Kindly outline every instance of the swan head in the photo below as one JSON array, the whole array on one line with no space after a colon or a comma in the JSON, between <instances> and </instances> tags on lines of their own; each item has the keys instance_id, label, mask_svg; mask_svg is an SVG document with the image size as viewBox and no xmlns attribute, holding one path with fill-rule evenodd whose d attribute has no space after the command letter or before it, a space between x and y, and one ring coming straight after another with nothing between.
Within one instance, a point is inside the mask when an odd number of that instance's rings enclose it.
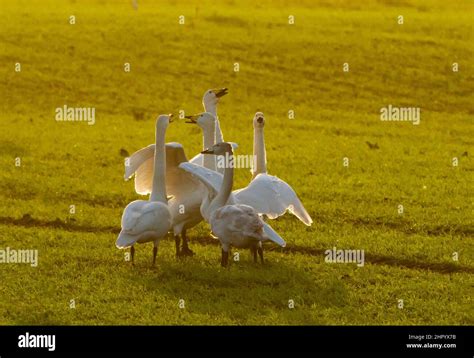
<instances>
[{"instance_id":1,"label":"swan head","mask_svg":"<svg viewBox=\"0 0 474 358\"><path fill-rule=\"evenodd\" d=\"M228 89L226 88L223 88L219 89L210 89L205 92L203 96L203 105L207 112L208 110L209 112L209 108L215 108L220 98L228 93Z\"/></svg>"},{"instance_id":2,"label":"swan head","mask_svg":"<svg viewBox=\"0 0 474 358\"><path fill-rule=\"evenodd\" d=\"M184 123L187 123L196 124L203 129L210 128L214 128L216 120L215 116L212 114L208 112L204 112L199 114L186 116L184 117L188 120Z\"/></svg>"},{"instance_id":3,"label":"swan head","mask_svg":"<svg viewBox=\"0 0 474 358\"><path fill-rule=\"evenodd\" d=\"M231 144L227 142L222 142L216 144L209 148L201 152L201 154L223 155L227 154L225 153L233 154L233 149Z\"/></svg>"},{"instance_id":4,"label":"swan head","mask_svg":"<svg viewBox=\"0 0 474 358\"><path fill-rule=\"evenodd\" d=\"M173 120L173 114L161 114L163 115L159 115L156 121L156 128L159 129L166 129L170 122L171 123Z\"/></svg>"},{"instance_id":5,"label":"swan head","mask_svg":"<svg viewBox=\"0 0 474 358\"><path fill-rule=\"evenodd\" d=\"M261 112L256 112L256 113L253 120L253 124L254 128L263 128L265 123L265 121L264 114Z\"/></svg>"}]
</instances>

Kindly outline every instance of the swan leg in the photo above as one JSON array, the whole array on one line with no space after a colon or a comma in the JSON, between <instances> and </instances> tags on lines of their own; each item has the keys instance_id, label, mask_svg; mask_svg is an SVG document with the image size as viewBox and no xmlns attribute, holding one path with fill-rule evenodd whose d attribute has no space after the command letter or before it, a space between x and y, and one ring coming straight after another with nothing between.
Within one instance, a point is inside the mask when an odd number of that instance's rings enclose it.
<instances>
[{"instance_id":1,"label":"swan leg","mask_svg":"<svg viewBox=\"0 0 474 358\"><path fill-rule=\"evenodd\" d=\"M175 239L176 253L176 257L179 257L180 255L180 237L179 235L175 235L174 237Z\"/></svg>"},{"instance_id":2,"label":"swan leg","mask_svg":"<svg viewBox=\"0 0 474 358\"><path fill-rule=\"evenodd\" d=\"M264 264L263 252L263 248L262 247L258 247L257 251L261 261L261 264ZM255 261L256 263L256 259L255 257Z\"/></svg>"},{"instance_id":3,"label":"swan leg","mask_svg":"<svg viewBox=\"0 0 474 358\"><path fill-rule=\"evenodd\" d=\"M222 249L221 252L221 266L223 267L227 267L228 264L229 252L224 251L224 249Z\"/></svg>"},{"instance_id":4,"label":"swan leg","mask_svg":"<svg viewBox=\"0 0 474 358\"><path fill-rule=\"evenodd\" d=\"M188 240L186 235L186 231L187 230L183 229L182 234L183 242L181 251L181 255L184 256L193 256L194 254L194 253L188 246Z\"/></svg>"},{"instance_id":5,"label":"swan leg","mask_svg":"<svg viewBox=\"0 0 474 358\"><path fill-rule=\"evenodd\" d=\"M131 261L132 265L134 265L134 262L135 250L134 246L132 246L130 247Z\"/></svg>"},{"instance_id":6,"label":"swan leg","mask_svg":"<svg viewBox=\"0 0 474 358\"><path fill-rule=\"evenodd\" d=\"M257 263L257 248L255 247L251 247L251 252L253 256L253 259L254 263Z\"/></svg>"}]
</instances>

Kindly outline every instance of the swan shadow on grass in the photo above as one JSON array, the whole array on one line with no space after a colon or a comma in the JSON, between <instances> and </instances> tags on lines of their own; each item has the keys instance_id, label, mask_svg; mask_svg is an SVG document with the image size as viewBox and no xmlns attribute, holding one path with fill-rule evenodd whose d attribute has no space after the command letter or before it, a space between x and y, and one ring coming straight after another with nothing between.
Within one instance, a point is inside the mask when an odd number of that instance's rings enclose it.
<instances>
[{"instance_id":1,"label":"swan shadow on grass","mask_svg":"<svg viewBox=\"0 0 474 358\"><path fill-rule=\"evenodd\" d=\"M383 265L413 269L429 270L435 272L443 274L460 273L469 273L474 274L474 268L454 263L438 262L426 262L398 257L384 255L365 253L365 263L379 265ZM4 217L0 217L0 224L19 226L30 228L45 228L62 229L66 231L81 232L95 232L119 234L120 228L112 226L108 227L97 227L78 224L72 221L67 222L57 218L52 221L41 220L33 218L30 214L25 214L22 218ZM319 248L289 244L285 248L281 248L272 246L265 247L265 251L278 251L284 254L298 253L303 255L323 257L327 248ZM206 236L201 236L195 237L191 236L190 243L205 246L219 246L219 241Z\"/></svg>"},{"instance_id":2,"label":"swan shadow on grass","mask_svg":"<svg viewBox=\"0 0 474 358\"><path fill-rule=\"evenodd\" d=\"M66 220L62 220L58 218L54 220L42 220L34 218L29 214L24 214L21 218L7 217L0 217L0 225L9 225L20 226L28 228L41 228L62 229L66 231L83 232L97 232L112 233L117 234L120 232L120 228L116 227L96 227L94 226L77 224L74 218Z\"/></svg>"},{"instance_id":3,"label":"swan shadow on grass","mask_svg":"<svg viewBox=\"0 0 474 358\"><path fill-rule=\"evenodd\" d=\"M474 268L459 265L455 263L441 262L429 262L417 261L410 259L385 255L376 254L372 254L365 252L365 263L377 265L384 265L412 269L430 270L434 272L443 274L460 273L474 273ZM288 244L285 248L281 248L274 245L265 247L265 252L276 251L285 254L292 254L296 253L309 256L325 257L325 252L328 248L318 248L305 246L301 246L292 244ZM219 241L211 238L201 236L191 238L191 243L195 242L201 245L208 246L206 245L219 246Z\"/></svg>"},{"instance_id":4,"label":"swan shadow on grass","mask_svg":"<svg viewBox=\"0 0 474 358\"><path fill-rule=\"evenodd\" d=\"M439 262L426 262L398 257L376 254L368 254L366 251L364 259L366 264L384 265L404 268L428 270L442 274L459 273L463 272L470 273L474 273L474 268L459 265L455 263ZM288 245L285 249L281 250L278 248L270 248L266 251L271 251L275 250L280 251L285 254L297 253L305 255L325 257L326 248L316 248L292 245Z\"/></svg>"},{"instance_id":5,"label":"swan shadow on grass","mask_svg":"<svg viewBox=\"0 0 474 358\"><path fill-rule=\"evenodd\" d=\"M374 218L352 217L345 217L339 222L343 223L350 224L356 227L362 227L375 230L388 229L398 231L408 235L412 235L417 234L431 236L444 236L449 235L463 238L464 237L469 238L474 236L474 226L469 224L441 225L417 225L417 223L401 219L399 221L381 217ZM320 222L334 223L334 219L328 218L326 220L319 218Z\"/></svg>"}]
</instances>

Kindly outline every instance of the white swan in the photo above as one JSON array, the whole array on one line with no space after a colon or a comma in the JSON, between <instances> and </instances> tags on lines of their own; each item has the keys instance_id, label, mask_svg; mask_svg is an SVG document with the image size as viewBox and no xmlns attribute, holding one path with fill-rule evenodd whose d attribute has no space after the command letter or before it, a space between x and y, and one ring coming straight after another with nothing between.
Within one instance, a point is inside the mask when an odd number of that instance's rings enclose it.
<instances>
[{"instance_id":1,"label":"white swan","mask_svg":"<svg viewBox=\"0 0 474 358\"><path fill-rule=\"evenodd\" d=\"M180 163L187 162L183 147L179 145L180 147L175 146L175 150L180 152L177 155L178 160L170 162L171 171L167 185L172 186L171 192L173 196L169 203L173 219L173 232L175 239L177 256L191 256L195 254L189 247L186 231L199 223L203 219L200 212L200 207L202 202L205 189L202 183L188 173L184 172L178 168ZM213 144L215 133L215 124L216 120L215 116L207 112L200 114L186 117L189 121L186 123L193 123L198 125L203 131L203 145L204 149ZM215 157L209 156L209 158L204 158L203 165L210 170L214 171L216 167ZM182 245L180 248L180 238L182 238Z\"/></svg>"},{"instance_id":2,"label":"white swan","mask_svg":"<svg viewBox=\"0 0 474 358\"><path fill-rule=\"evenodd\" d=\"M203 136L203 150L208 148L215 144L215 140L216 126L217 121L216 116L208 112L199 114L186 116L184 117L189 120L185 123L197 124L202 130ZM214 171L216 170L216 158L213 156L204 156L199 160L192 160L198 156L195 156L190 162L201 165L204 167Z\"/></svg>"},{"instance_id":3,"label":"white swan","mask_svg":"<svg viewBox=\"0 0 474 358\"><path fill-rule=\"evenodd\" d=\"M257 112L254 118L254 154L256 158L256 163L254 173L256 176L247 187L233 191L229 200L233 203L248 205L255 209L260 214L264 214L272 220L284 214L288 211L296 216L304 223L308 226L312 224L312 220L303 205L294 191L287 183L277 177L266 174L266 157L263 133L264 119L262 112ZM215 191L219 191L223 178L221 174L190 163L185 163L179 167L191 173L195 176L206 181L212 185ZM203 217L208 220L204 213Z\"/></svg>"},{"instance_id":4,"label":"white swan","mask_svg":"<svg viewBox=\"0 0 474 358\"><path fill-rule=\"evenodd\" d=\"M138 194L145 195L151 192L151 177L152 167L150 164L154 154L154 143L133 153L127 160L127 164L125 167L125 180L129 180L135 172L135 189ZM202 102L205 112L212 114L215 118L215 128L213 132L214 134L209 133L208 142L206 139L206 133L203 129L203 141L210 143L204 149L215 143L224 141L217 116L217 105L220 98L228 93L226 88L221 89L212 89L208 90L204 93ZM203 159L204 157L200 152L189 161L192 163L204 166ZM223 175L223 169L219 169L219 170ZM235 149L237 145L233 144ZM191 116L185 116L188 118Z\"/></svg>"},{"instance_id":5,"label":"white swan","mask_svg":"<svg viewBox=\"0 0 474 358\"><path fill-rule=\"evenodd\" d=\"M153 155L155 148L155 144L150 144L150 145L135 152L129 157L125 164L125 170L124 179L128 180L135 175L135 190L138 194L145 195L151 193L152 188L153 166ZM202 129L203 135L203 149L208 148L214 144L215 130L215 126L216 120L215 116L207 112L206 112L197 115L187 116L184 117L190 120L185 123L192 123L196 124ZM199 165L204 165L207 169L216 170L215 158L206 158L205 162ZM175 147L175 145L168 147L167 145L167 150Z\"/></svg>"},{"instance_id":6,"label":"white swan","mask_svg":"<svg viewBox=\"0 0 474 358\"><path fill-rule=\"evenodd\" d=\"M255 161L254 167L252 171L253 179L247 187L233 192L236 202L243 203L252 206L257 212L266 214L270 219L274 219L284 214L287 210L294 215L307 226L311 225L313 221L296 194L292 187L284 181L275 176L267 174L264 132L265 119L262 112L257 112L254 117L253 121L254 133L254 142L253 149Z\"/></svg>"},{"instance_id":7,"label":"white swan","mask_svg":"<svg viewBox=\"0 0 474 358\"><path fill-rule=\"evenodd\" d=\"M156 130L155 134L156 142L154 160L153 185L149 201L141 200L137 200L128 204L124 210L122 217L121 224L122 228L116 242L116 246L121 249L131 247L131 258L133 264L135 251L134 244L154 241L153 256L153 265L155 264L159 240L163 238L171 228L172 218L170 211L168 207L165 183L166 167L165 136L166 129L172 116L170 115L160 115L156 122Z\"/></svg>"},{"instance_id":8,"label":"white swan","mask_svg":"<svg viewBox=\"0 0 474 358\"><path fill-rule=\"evenodd\" d=\"M208 190L208 194L206 199L201 207L201 211L203 215L211 225L212 233L219 238L222 248L221 265L225 267L228 263L229 253L231 246L242 248L250 248L253 253L255 262L258 253L263 264L263 254L262 241L271 240L283 247L286 245L285 241L267 224L263 221L255 210L251 206L240 204L228 204L229 198L232 202L231 194L233 182L233 175L234 171L233 166L226 166L222 184L219 191L216 191L214 186L203 178L199 177ZM231 143L221 142L202 152L203 154L220 155L233 155Z\"/></svg>"},{"instance_id":9,"label":"white swan","mask_svg":"<svg viewBox=\"0 0 474 358\"><path fill-rule=\"evenodd\" d=\"M201 182L195 179L188 173L184 172L178 168L179 163L188 162L182 145L178 143L166 143L167 162L166 179L166 189L171 198L168 203L173 219L173 233L175 238L176 250L176 256L192 256L194 253L189 248L186 230L193 227L203 220L200 211L200 207L204 193ZM151 192L153 172L153 158L144 159L148 154L143 152L147 152L155 146L152 145L135 153L135 159L140 158L129 163L130 165L126 166L125 174L126 180L135 173L135 190L139 193L145 195ZM195 123L203 130L203 150L214 144L215 130L215 118L212 114L205 112L200 114L186 117L190 120L186 123ZM204 165L210 170L216 170L215 157L207 155L204 159Z\"/></svg>"},{"instance_id":10,"label":"white swan","mask_svg":"<svg viewBox=\"0 0 474 358\"><path fill-rule=\"evenodd\" d=\"M228 93L227 87L220 89L212 89L208 90L204 93L202 103L205 111L214 115L216 119L215 126L215 137L212 144L219 143L224 141L222 132L220 127L220 123L217 114L217 107L220 98ZM189 162L203 166L204 166L204 158L210 156L204 156L200 153L196 154ZM216 168L216 170L222 174L224 173L224 168ZM234 142L232 144L235 150ZM216 159L214 156L214 162ZM211 147L209 146L204 149Z\"/></svg>"}]
</instances>

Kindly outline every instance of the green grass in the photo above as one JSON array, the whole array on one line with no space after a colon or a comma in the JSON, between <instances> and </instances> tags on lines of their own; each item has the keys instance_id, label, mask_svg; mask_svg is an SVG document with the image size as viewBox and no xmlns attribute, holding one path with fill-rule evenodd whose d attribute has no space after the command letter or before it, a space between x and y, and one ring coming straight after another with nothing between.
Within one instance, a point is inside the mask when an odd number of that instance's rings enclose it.
<instances>
[{"instance_id":1,"label":"green grass","mask_svg":"<svg viewBox=\"0 0 474 358\"><path fill-rule=\"evenodd\" d=\"M0 1L0 108L0 247L39 249L39 266L0 264L0 324L426 324L473 324L474 223L473 218L474 126L472 120L474 99L472 5L469 1L371 1L358 4L348 1L255 2L193 3L141 1L136 12L128 1ZM152 245L138 245L135 267L124 261L124 252L114 247L123 207L136 198L132 182L123 182L123 148L130 153L153 142L155 115L184 109L188 113L201 111L201 96L207 88L227 86L230 94L221 101L219 112L225 138L239 143L238 154L252 154L252 115L258 110L265 112L268 171L292 184L315 221L309 229L289 214L270 223L289 244L283 251L268 245L266 266L254 265L247 251L228 270L219 267L220 249L204 224L188 232L196 257L177 261L174 256L174 243L171 238L160 243L157 268L151 268ZM200 150L202 139L197 128L178 122L170 125L166 140L182 142L189 158ZM96 124L55 122L55 108L63 105L96 107ZM421 107L421 124L381 122L379 109L388 105ZM365 249L366 266L324 263L324 251L333 247ZM247 168L236 170L235 189L246 185L251 178ZM186 25L178 25L178 15L186 15ZM131 73L123 72L123 63L131 62ZM344 61L351 65L348 74L341 71ZM76 15L76 25L68 25L69 15ZM288 15L295 15L296 25L288 25ZM459 72L451 71L452 62L459 62ZM287 119L288 110L295 110L295 120ZM348 169L342 166L344 156L351 160ZM404 25L397 25L397 15L404 15ZM14 72L15 62L21 62L22 72ZM459 167L452 167L452 157L459 157ZM14 167L16 156L22 159L22 167ZM406 209L403 215L396 213L399 203ZM240 73L233 72L233 63L240 63ZM366 142L377 143L380 149L370 149ZM71 204L76 205L76 215L68 214ZM289 299L295 300L296 308L288 309ZM185 299L185 309L178 308L179 299ZM398 299L404 299L404 309L397 308ZM454 252L459 252L459 262L451 259ZM75 299L76 309L69 309L70 300Z\"/></svg>"}]
</instances>

